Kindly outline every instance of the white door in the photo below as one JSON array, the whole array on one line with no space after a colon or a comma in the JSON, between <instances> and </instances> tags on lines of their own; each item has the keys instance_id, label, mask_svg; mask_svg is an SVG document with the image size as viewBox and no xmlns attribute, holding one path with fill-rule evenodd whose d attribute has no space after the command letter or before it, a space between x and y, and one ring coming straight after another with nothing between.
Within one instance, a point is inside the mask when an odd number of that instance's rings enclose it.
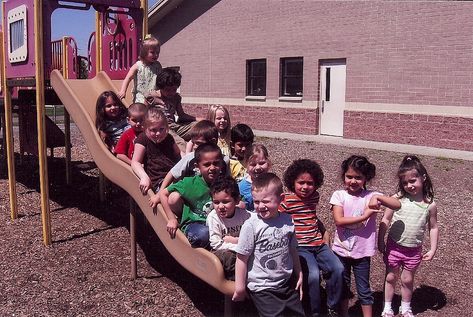
<instances>
[{"instance_id":1,"label":"white door","mask_svg":"<svg viewBox=\"0 0 473 317\"><path fill-rule=\"evenodd\" d=\"M343 123L345 103L346 73L346 65L344 61L342 62L329 62L321 64L320 75L320 101L319 105L320 113L320 134L336 136L343 136Z\"/></svg>"}]
</instances>

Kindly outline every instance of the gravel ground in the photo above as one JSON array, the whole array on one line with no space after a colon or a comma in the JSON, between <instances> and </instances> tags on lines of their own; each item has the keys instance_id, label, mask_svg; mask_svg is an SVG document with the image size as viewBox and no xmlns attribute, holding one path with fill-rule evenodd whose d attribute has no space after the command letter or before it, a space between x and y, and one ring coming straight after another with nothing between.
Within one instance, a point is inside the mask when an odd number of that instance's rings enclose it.
<instances>
[{"instance_id":1,"label":"gravel ground","mask_svg":"<svg viewBox=\"0 0 473 317\"><path fill-rule=\"evenodd\" d=\"M181 268L166 251L143 220L139 221L138 280L130 280L130 266L128 220L128 202L125 194L118 188L112 189L108 201L101 205L98 200L98 172L78 131L72 128L73 185L69 187L65 186L63 160L59 158L49 160L50 204L54 243L49 247L42 246L39 183L37 159L31 156L24 157L22 163L16 155L19 219L12 222L9 217L8 181L3 172L0 178L0 239L1 249L0 310L2 316L163 316L218 316L223 314L223 296ZM432 262L422 264L416 276L416 288L413 301L414 312L420 316L470 316L473 307L472 274L472 254L468 246L472 240L468 237L473 228L466 202L473 200L473 166L471 162L435 157L421 157L434 181L439 212L440 233L441 237L438 253ZM333 230L334 226L329 211L328 201L332 192L340 187L339 166L342 160L352 154L366 154L377 167L377 176L370 187L392 195L396 185L395 172L404 154L305 142L260 138L270 151L274 171L280 175L294 158L312 158L320 163L325 173L325 183L320 190L321 196L319 216L328 228ZM381 308L384 266L378 254L373 258L371 280L375 296L375 313L379 314ZM353 298L351 311L354 316L360 315L360 307ZM242 315L254 312L246 305L241 309ZM56 157L62 157L61 149L55 149Z\"/></svg>"}]
</instances>

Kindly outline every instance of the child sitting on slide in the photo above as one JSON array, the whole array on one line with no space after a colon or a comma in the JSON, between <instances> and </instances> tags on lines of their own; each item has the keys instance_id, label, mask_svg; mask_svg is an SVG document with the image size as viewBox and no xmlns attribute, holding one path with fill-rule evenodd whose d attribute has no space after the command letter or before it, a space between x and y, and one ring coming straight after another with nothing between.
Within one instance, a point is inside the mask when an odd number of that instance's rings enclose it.
<instances>
[{"instance_id":1,"label":"child sitting on slide","mask_svg":"<svg viewBox=\"0 0 473 317\"><path fill-rule=\"evenodd\" d=\"M145 116L144 126L145 131L138 136L135 142L135 149L132 159L131 166L134 172L140 179L139 187L141 191L145 196L150 188L156 193L150 200L150 204L153 208L156 204L158 193L160 189L162 181L167 173L180 158L180 152L173 138L168 133L169 128L165 117L161 110L154 108L149 108Z\"/></svg>"},{"instance_id":2,"label":"child sitting on slide","mask_svg":"<svg viewBox=\"0 0 473 317\"><path fill-rule=\"evenodd\" d=\"M209 227L210 241L210 245L214 254L218 257L222 264L224 269L225 277L230 280L234 280L235 276L235 267L236 255L235 250L238 242L238 238L242 225L251 215L244 209L237 207L240 200L240 196L238 186L235 180L229 176L220 178L210 186L210 191L214 208L207 217L207 226Z\"/></svg>"},{"instance_id":3,"label":"child sitting on slide","mask_svg":"<svg viewBox=\"0 0 473 317\"><path fill-rule=\"evenodd\" d=\"M143 122L144 118L147 108L144 104L140 103L132 103L128 108L128 114L127 121L131 128L124 132L120 138L116 146L115 151L117 158L118 158L131 166L131 161L134 151L134 142L136 138L143 130Z\"/></svg>"},{"instance_id":4,"label":"child sitting on slide","mask_svg":"<svg viewBox=\"0 0 473 317\"><path fill-rule=\"evenodd\" d=\"M116 94L112 91L105 91L97 97L96 108L96 115L95 124L101 138L110 150L114 152L115 146L123 132L130 128L127 122L126 115L127 117L127 110Z\"/></svg>"},{"instance_id":5,"label":"child sitting on slide","mask_svg":"<svg viewBox=\"0 0 473 317\"><path fill-rule=\"evenodd\" d=\"M246 150L253 144L254 140L254 134L252 130L248 125L240 123L234 126L231 130L230 137L231 137L230 148L231 152L230 167L230 172L231 176L239 182L242 180L246 173L247 169L246 170L245 154Z\"/></svg>"},{"instance_id":6,"label":"child sitting on slide","mask_svg":"<svg viewBox=\"0 0 473 317\"><path fill-rule=\"evenodd\" d=\"M161 204L168 218L167 231L173 239L179 226L188 239L192 247L196 248L198 247L207 248L209 245L209 231L206 225L206 219L212 208L212 200L209 187L221 174L223 164L223 157L220 149L215 143L207 143L199 146L195 151L196 165L200 172L200 175L185 178L178 182L166 188L161 190L160 195ZM176 216L180 215L180 223Z\"/></svg>"}]
</instances>

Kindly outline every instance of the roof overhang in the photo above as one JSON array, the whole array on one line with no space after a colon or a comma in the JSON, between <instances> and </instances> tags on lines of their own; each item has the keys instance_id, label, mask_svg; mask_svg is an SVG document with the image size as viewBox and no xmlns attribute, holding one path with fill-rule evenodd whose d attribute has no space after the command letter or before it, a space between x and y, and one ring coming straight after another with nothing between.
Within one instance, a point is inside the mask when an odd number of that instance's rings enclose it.
<instances>
[{"instance_id":1,"label":"roof overhang","mask_svg":"<svg viewBox=\"0 0 473 317\"><path fill-rule=\"evenodd\" d=\"M177 7L184 0L162 0L160 1L158 0L156 4L151 7L148 11L148 29L152 27L160 20L169 13Z\"/></svg>"}]
</instances>

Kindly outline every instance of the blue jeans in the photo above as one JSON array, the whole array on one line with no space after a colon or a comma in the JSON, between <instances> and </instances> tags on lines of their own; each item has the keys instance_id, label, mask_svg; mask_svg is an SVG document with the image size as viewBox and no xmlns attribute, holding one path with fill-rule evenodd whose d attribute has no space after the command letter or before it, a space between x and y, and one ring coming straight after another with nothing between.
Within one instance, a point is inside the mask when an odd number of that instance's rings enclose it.
<instances>
[{"instance_id":1,"label":"blue jeans","mask_svg":"<svg viewBox=\"0 0 473 317\"><path fill-rule=\"evenodd\" d=\"M370 286L370 257L365 257L358 259L343 257L339 256L340 261L341 261L345 268L344 275L344 288L343 286L344 294L344 298L349 298L350 293L351 277L351 270L353 270L358 297L360 301L361 305L372 305L374 302L374 298Z\"/></svg>"},{"instance_id":2,"label":"blue jeans","mask_svg":"<svg viewBox=\"0 0 473 317\"><path fill-rule=\"evenodd\" d=\"M344 267L338 258L326 244L316 247L298 247L298 253L300 257L304 275L304 284L308 286L308 292L310 307L310 313L313 314L320 313L321 309L320 292L320 271L323 271L327 287L327 306L331 309L337 309L342 297L343 275Z\"/></svg>"},{"instance_id":3,"label":"blue jeans","mask_svg":"<svg viewBox=\"0 0 473 317\"><path fill-rule=\"evenodd\" d=\"M188 240L193 248L208 248L209 246L209 232L208 228L205 223L194 222L187 225L185 229L185 234L188 239Z\"/></svg>"}]
</instances>

